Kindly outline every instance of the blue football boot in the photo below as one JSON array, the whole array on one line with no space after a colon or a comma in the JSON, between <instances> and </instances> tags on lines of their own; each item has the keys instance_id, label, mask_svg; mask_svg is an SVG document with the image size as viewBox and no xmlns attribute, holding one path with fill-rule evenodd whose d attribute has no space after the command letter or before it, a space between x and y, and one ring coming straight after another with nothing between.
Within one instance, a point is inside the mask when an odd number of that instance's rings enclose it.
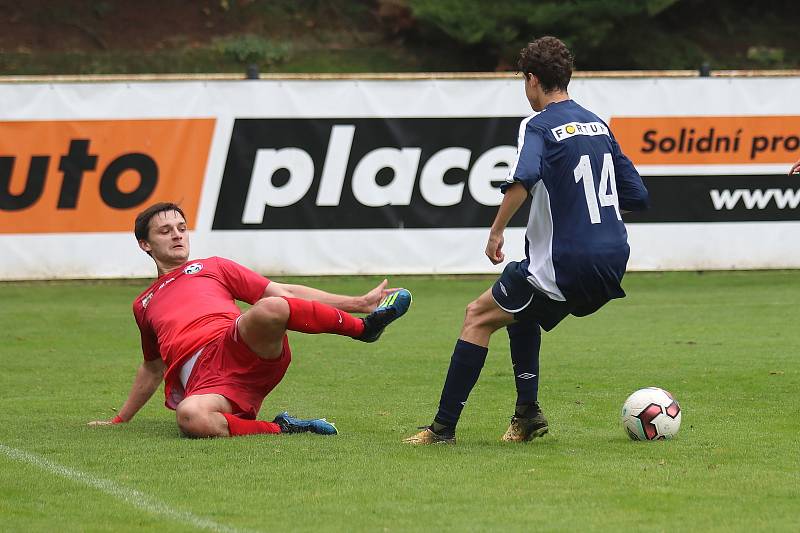
<instances>
[{"instance_id":1,"label":"blue football boot","mask_svg":"<svg viewBox=\"0 0 800 533\"><path fill-rule=\"evenodd\" d=\"M334 424L330 423L325 419L301 419L290 416L287 411L275 416L273 422L279 425L282 433L298 433L309 432L324 435L336 435L338 432Z\"/></svg>"},{"instance_id":2,"label":"blue football boot","mask_svg":"<svg viewBox=\"0 0 800 533\"><path fill-rule=\"evenodd\" d=\"M389 294L381 301L376 309L368 315L362 319L364 326L364 330L362 334L355 338L364 342L375 342L381 335L386 327L391 323L405 314L409 308L412 302L412 294L406 289L400 289Z\"/></svg>"}]
</instances>

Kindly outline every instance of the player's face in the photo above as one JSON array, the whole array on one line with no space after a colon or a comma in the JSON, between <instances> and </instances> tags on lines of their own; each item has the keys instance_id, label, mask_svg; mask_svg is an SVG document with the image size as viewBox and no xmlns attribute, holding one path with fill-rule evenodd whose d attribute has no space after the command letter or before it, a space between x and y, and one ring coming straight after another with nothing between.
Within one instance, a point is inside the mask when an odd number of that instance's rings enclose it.
<instances>
[{"instance_id":1,"label":"player's face","mask_svg":"<svg viewBox=\"0 0 800 533\"><path fill-rule=\"evenodd\" d=\"M177 211L171 210L158 213L152 217L149 223L148 239L139 243L141 248L150 254L158 263L177 264L185 262L189 256L189 242L186 221Z\"/></svg>"}]
</instances>

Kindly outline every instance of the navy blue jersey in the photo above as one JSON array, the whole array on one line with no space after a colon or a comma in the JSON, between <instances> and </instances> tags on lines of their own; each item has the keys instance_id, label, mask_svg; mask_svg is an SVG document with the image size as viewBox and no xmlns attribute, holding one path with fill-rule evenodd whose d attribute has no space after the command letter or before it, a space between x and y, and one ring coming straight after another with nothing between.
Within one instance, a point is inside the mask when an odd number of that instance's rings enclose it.
<instances>
[{"instance_id":1,"label":"navy blue jersey","mask_svg":"<svg viewBox=\"0 0 800 533\"><path fill-rule=\"evenodd\" d=\"M550 104L541 112L522 121L519 132L517 161L511 169L502 191L515 182L520 182L531 193L532 203L526 234L526 258L529 282L552 299L561 301L576 299L592 301L603 301L624 296L621 285L629 255L626 230L620 212L640 210L647 208L648 194L637 171L621 150L608 127L600 118L571 100Z\"/></svg>"}]
</instances>

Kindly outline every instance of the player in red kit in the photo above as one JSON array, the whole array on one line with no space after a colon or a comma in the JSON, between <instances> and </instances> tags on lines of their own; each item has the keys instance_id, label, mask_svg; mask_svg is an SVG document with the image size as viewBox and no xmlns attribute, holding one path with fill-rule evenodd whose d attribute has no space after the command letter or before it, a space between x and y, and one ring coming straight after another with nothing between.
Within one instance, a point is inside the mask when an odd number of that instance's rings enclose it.
<instances>
[{"instance_id":1,"label":"player in red kit","mask_svg":"<svg viewBox=\"0 0 800 533\"><path fill-rule=\"evenodd\" d=\"M140 248L152 257L157 266L158 279L134 300L133 313L140 331L144 360L137 373L127 400L113 420L94 421L89 425L104 425L128 422L150 398L163 380L165 384L166 407L175 410L178 426L185 435L195 437L233 436L264 433L309 432L334 435L337 429L324 419L298 419L281 412L272 422L255 420L264 398L282 379L291 360L291 352L286 334L287 330L309 333L330 333L347 336L367 342L375 342L387 325L407 312L412 297L406 289L386 289L386 280L363 296L353 297L333 294L309 287L274 282L228 259L213 257L189 261L189 244L185 218L180 207L172 203L157 203L139 214L136 219L135 232ZM249 302L253 306L242 314L234 300ZM364 318L355 317L349 313L369 313Z\"/></svg>"}]
</instances>

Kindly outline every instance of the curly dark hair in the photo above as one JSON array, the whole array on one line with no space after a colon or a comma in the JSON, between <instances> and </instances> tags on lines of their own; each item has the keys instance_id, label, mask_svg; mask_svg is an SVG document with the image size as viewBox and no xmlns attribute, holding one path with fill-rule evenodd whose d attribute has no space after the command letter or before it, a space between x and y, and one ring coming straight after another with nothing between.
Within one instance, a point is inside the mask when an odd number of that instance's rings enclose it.
<instances>
[{"instance_id":1,"label":"curly dark hair","mask_svg":"<svg viewBox=\"0 0 800 533\"><path fill-rule=\"evenodd\" d=\"M134 226L134 233L137 240L142 241L142 240L146 241L149 233L149 224L152 217L161 212L170 211L175 211L181 215L184 219L186 218L182 209L177 204L169 202L161 202L152 205L137 215Z\"/></svg>"},{"instance_id":2,"label":"curly dark hair","mask_svg":"<svg viewBox=\"0 0 800 533\"><path fill-rule=\"evenodd\" d=\"M574 58L572 54L563 42L554 36L544 36L533 41L521 50L518 65L519 70L527 77L534 74L539 80L545 93L549 93L558 90L566 91L570 80L574 64Z\"/></svg>"}]
</instances>

